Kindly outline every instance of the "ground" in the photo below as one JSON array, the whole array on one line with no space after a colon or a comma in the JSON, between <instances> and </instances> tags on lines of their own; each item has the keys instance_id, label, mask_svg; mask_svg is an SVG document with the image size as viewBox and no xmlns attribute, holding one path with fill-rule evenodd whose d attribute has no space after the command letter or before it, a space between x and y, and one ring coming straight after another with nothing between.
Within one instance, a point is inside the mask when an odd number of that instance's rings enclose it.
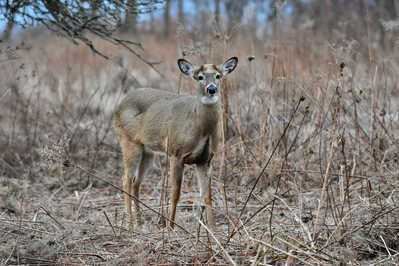
<instances>
[{"instance_id":1,"label":"ground","mask_svg":"<svg viewBox=\"0 0 399 266\"><path fill-rule=\"evenodd\" d=\"M74 45L62 39L43 34L36 38L28 33L11 44L22 58L0 65L2 74L0 97L1 110L0 205L0 260L2 264L100 264L109 265L142 264L215 264L334 265L341 264L370 265L399 263L398 251L399 235L398 106L397 79L398 61L378 49L372 50L372 60L345 42L332 46L321 44L305 38L298 43L252 40L250 45L239 39L227 41L201 42L210 54L189 57L194 63L219 62L234 55L239 57L239 67L223 82L224 126L220 131L220 145L212 163L213 197L218 226L216 230L210 230L198 212L199 194L193 169L187 165L177 215L177 227L172 231L159 225L160 213L169 213L168 167L165 158L158 156L153 170L147 176L140 192L145 224L140 228L131 225L126 218L121 190L122 162L120 149L112 125L112 111L127 92L138 87L156 87L182 93L194 93L194 82L179 74L176 62L185 44L172 39L161 39L150 36L144 38L146 56L164 59L158 67L164 77L149 69L127 52L97 40L98 47L115 56L111 61L93 55L87 47Z\"/></svg>"}]
</instances>

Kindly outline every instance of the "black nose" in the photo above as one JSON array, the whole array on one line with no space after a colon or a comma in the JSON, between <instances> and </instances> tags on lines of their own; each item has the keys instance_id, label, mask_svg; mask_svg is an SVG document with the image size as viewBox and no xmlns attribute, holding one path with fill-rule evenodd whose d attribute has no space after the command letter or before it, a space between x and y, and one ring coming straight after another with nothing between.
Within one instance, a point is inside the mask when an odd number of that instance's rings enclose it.
<instances>
[{"instance_id":1,"label":"black nose","mask_svg":"<svg viewBox=\"0 0 399 266\"><path fill-rule=\"evenodd\" d=\"M207 88L207 92L211 95L215 94L217 90L217 88L213 85L211 85Z\"/></svg>"}]
</instances>

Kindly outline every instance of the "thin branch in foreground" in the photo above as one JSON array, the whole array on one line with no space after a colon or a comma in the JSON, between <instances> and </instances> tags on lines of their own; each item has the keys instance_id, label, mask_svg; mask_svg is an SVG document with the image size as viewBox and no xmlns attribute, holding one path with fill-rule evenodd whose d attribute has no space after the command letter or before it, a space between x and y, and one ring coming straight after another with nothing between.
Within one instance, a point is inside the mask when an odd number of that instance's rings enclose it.
<instances>
[{"instance_id":1,"label":"thin branch in foreground","mask_svg":"<svg viewBox=\"0 0 399 266\"><path fill-rule=\"evenodd\" d=\"M251 237L251 240L260 244L266 246L283 254L287 255L287 257L293 257L301 262L306 265L314 265L310 263L289 252L286 251L272 245L263 241Z\"/></svg>"},{"instance_id":2,"label":"thin branch in foreground","mask_svg":"<svg viewBox=\"0 0 399 266\"><path fill-rule=\"evenodd\" d=\"M236 266L237 264L231 257L218 240L212 231L199 219L198 220L198 221L207 231L212 237L223 252L227 259L232 265Z\"/></svg>"},{"instance_id":3,"label":"thin branch in foreground","mask_svg":"<svg viewBox=\"0 0 399 266\"><path fill-rule=\"evenodd\" d=\"M112 230L115 237L117 236L116 233L116 232L113 225L112 224L105 210L104 209L103 213L108 223Z\"/></svg>"},{"instance_id":4,"label":"thin branch in foreground","mask_svg":"<svg viewBox=\"0 0 399 266\"><path fill-rule=\"evenodd\" d=\"M256 179L254 184L241 210L238 218L236 219L238 220L234 227L235 228L237 228L240 220L253 193L257 185L264 173L275 153L286 133L295 115L298 110L300 105L305 99L305 97L301 96L297 103L297 104L291 115L290 119L285 127L283 132L274 148L265 165L260 172L257 178ZM232 232L226 241L225 246L228 244L231 239L238 231L239 230L233 230Z\"/></svg>"},{"instance_id":5,"label":"thin branch in foreground","mask_svg":"<svg viewBox=\"0 0 399 266\"><path fill-rule=\"evenodd\" d=\"M53 220L60 229L64 230L65 228L51 213L48 209L43 206L41 206L41 209Z\"/></svg>"},{"instance_id":6,"label":"thin branch in foreground","mask_svg":"<svg viewBox=\"0 0 399 266\"><path fill-rule=\"evenodd\" d=\"M6 90L3 94L3 95L0 96L0 100L2 100L4 97L5 99L5 97L10 91L10 89ZM1 64L1 60L0 62Z\"/></svg>"},{"instance_id":7,"label":"thin branch in foreground","mask_svg":"<svg viewBox=\"0 0 399 266\"><path fill-rule=\"evenodd\" d=\"M315 238L317 233L317 229L320 213L321 207L324 201L324 195L326 191L328 182L329 174L331 168L332 160L333 162L334 148L334 142L332 141L330 146L330 150L329 157L324 179L318 207L316 216L316 220L315 225L313 231L313 241L315 241Z\"/></svg>"},{"instance_id":8,"label":"thin branch in foreground","mask_svg":"<svg viewBox=\"0 0 399 266\"><path fill-rule=\"evenodd\" d=\"M157 215L161 215L161 213L143 202L139 199L138 199L133 195L125 191L121 188L106 180L94 174L90 171L76 164L71 164L71 166L73 166L78 169L99 180L111 186L119 191L128 195L133 199L134 199L146 208L151 211L157 214ZM191 236L191 237L195 239L195 236L185 228L177 223L175 222L174 221L174 225L181 229L187 234ZM216 252L207 245L200 240L198 242L202 244L204 246L209 250L213 252ZM163 217L170 222L172 221L167 217Z\"/></svg>"},{"instance_id":9,"label":"thin branch in foreground","mask_svg":"<svg viewBox=\"0 0 399 266\"><path fill-rule=\"evenodd\" d=\"M282 140L286 134L288 129L289 128L294 117L300 105L305 99L303 96L298 100L298 102L294 110L291 115L290 119L285 127L283 132L274 148L265 165L262 169L257 178L245 202L243 207L242 208L238 219L240 219L244 212L248 203L248 202L252 195L260 179L263 175L266 169L274 155Z\"/></svg>"}]
</instances>

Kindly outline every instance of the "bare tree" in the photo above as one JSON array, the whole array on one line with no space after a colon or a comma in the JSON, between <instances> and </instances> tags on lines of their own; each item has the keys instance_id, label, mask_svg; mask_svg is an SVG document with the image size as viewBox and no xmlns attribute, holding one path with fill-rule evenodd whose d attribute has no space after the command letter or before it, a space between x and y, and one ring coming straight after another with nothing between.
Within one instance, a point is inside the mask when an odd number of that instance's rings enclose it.
<instances>
[{"instance_id":1,"label":"bare tree","mask_svg":"<svg viewBox=\"0 0 399 266\"><path fill-rule=\"evenodd\" d=\"M184 4L183 0L178 0L178 20L179 22L184 24Z\"/></svg>"},{"instance_id":2,"label":"bare tree","mask_svg":"<svg viewBox=\"0 0 399 266\"><path fill-rule=\"evenodd\" d=\"M346 24L345 29L350 28L356 28L356 31L350 31L351 37L356 37L360 38L364 36L366 29L379 32L374 35L379 41L383 41L384 37L384 28L381 23L384 21L393 21L399 18L399 4L397 0L385 0L381 1L377 0L333 0L329 1L309 0L289 0L288 3L291 9L290 15L294 22L294 26L298 23L299 19L305 17L312 19L314 23L313 30L315 34L319 34L331 38L335 29L342 27L343 24ZM275 2L276 0L271 1L271 3Z\"/></svg>"},{"instance_id":3,"label":"bare tree","mask_svg":"<svg viewBox=\"0 0 399 266\"><path fill-rule=\"evenodd\" d=\"M398 13L396 7L397 3L395 4L396 1L392 0L386 0L382 1L378 1L378 3L376 3L377 7L377 15L380 19L379 20L379 25L380 37L379 41L381 46L385 49L390 48L392 48L392 41L388 40L387 36L386 31L383 25L384 21L392 21L397 19L398 17Z\"/></svg>"},{"instance_id":4,"label":"bare tree","mask_svg":"<svg viewBox=\"0 0 399 266\"><path fill-rule=\"evenodd\" d=\"M249 3L249 0L226 0L225 3L225 7L228 19L229 30L231 30L234 25L239 24L243 21L242 20L244 13L245 6Z\"/></svg>"},{"instance_id":5,"label":"bare tree","mask_svg":"<svg viewBox=\"0 0 399 266\"><path fill-rule=\"evenodd\" d=\"M123 26L123 31L128 32L135 34L137 31L137 18L138 14L137 5L137 1L135 0L127 0L129 3L129 7L126 13L126 17L125 22Z\"/></svg>"},{"instance_id":6,"label":"bare tree","mask_svg":"<svg viewBox=\"0 0 399 266\"><path fill-rule=\"evenodd\" d=\"M165 0L165 4L164 15L163 20L164 18L164 37L167 37L169 35L170 27L170 10L171 0Z\"/></svg>"},{"instance_id":7,"label":"bare tree","mask_svg":"<svg viewBox=\"0 0 399 266\"><path fill-rule=\"evenodd\" d=\"M26 28L32 26L42 25L51 31L68 39L75 43L81 42L87 45L96 53L105 58L109 57L94 46L92 40L93 36L99 37L114 44L122 46L142 60L145 63L155 70L154 64L144 59L135 49L142 48L141 44L118 38L115 34L120 25L122 20L121 16L133 10L136 14L151 12L162 4L164 0L137 0L133 1L119 0L90 0L86 1L78 0L59 1L47 0L28 1L24 0L0 0L0 20L5 20L11 25L18 25Z\"/></svg>"},{"instance_id":8,"label":"bare tree","mask_svg":"<svg viewBox=\"0 0 399 266\"><path fill-rule=\"evenodd\" d=\"M215 10L215 21L217 26L220 27L220 0L214 0Z\"/></svg>"},{"instance_id":9,"label":"bare tree","mask_svg":"<svg viewBox=\"0 0 399 266\"><path fill-rule=\"evenodd\" d=\"M12 18L7 20L6 26L1 37L2 40L8 40L10 37L15 24L14 23L17 12L16 12L20 7L23 4L19 1L15 1L17 2L12 1L14 2L7 2L8 6L7 14L7 17Z\"/></svg>"},{"instance_id":10,"label":"bare tree","mask_svg":"<svg viewBox=\"0 0 399 266\"><path fill-rule=\"evenodd\" d=\"M11 35L12 31L14 27L14 21L12 20L8 20L5 29L3 32L1 36L1 40L5 41L9 39Z\"/></svg>"}]
</instances>

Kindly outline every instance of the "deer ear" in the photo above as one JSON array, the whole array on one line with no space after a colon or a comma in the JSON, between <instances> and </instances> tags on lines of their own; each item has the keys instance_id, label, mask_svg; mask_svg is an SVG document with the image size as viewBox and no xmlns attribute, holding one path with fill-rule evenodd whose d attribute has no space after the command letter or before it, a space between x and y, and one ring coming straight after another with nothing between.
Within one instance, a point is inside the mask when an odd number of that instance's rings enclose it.
<instances>
[{"instance_id":1,"label":"deer ear","mask_svg":"<svg viewBox=\"0 0 399 266\"><path fill-rule=\"evenodd\" d=\"M238 63L238 59L237 57L233 57L225 61L221 67L222 73L224 75L226 75L232 72L236 67Z\"/></svg>"},{"instance_id":2,"label":"deer ear","mask_svg":"<svg viewBox=\"0 0 399 266\"><path fill-rule=\"evenodd\" d=\"M184 59L178 59L178 65L181 72L189 76L193 77L194 75L194 67L191 63Z\"/></svg>"}]
</instances>

